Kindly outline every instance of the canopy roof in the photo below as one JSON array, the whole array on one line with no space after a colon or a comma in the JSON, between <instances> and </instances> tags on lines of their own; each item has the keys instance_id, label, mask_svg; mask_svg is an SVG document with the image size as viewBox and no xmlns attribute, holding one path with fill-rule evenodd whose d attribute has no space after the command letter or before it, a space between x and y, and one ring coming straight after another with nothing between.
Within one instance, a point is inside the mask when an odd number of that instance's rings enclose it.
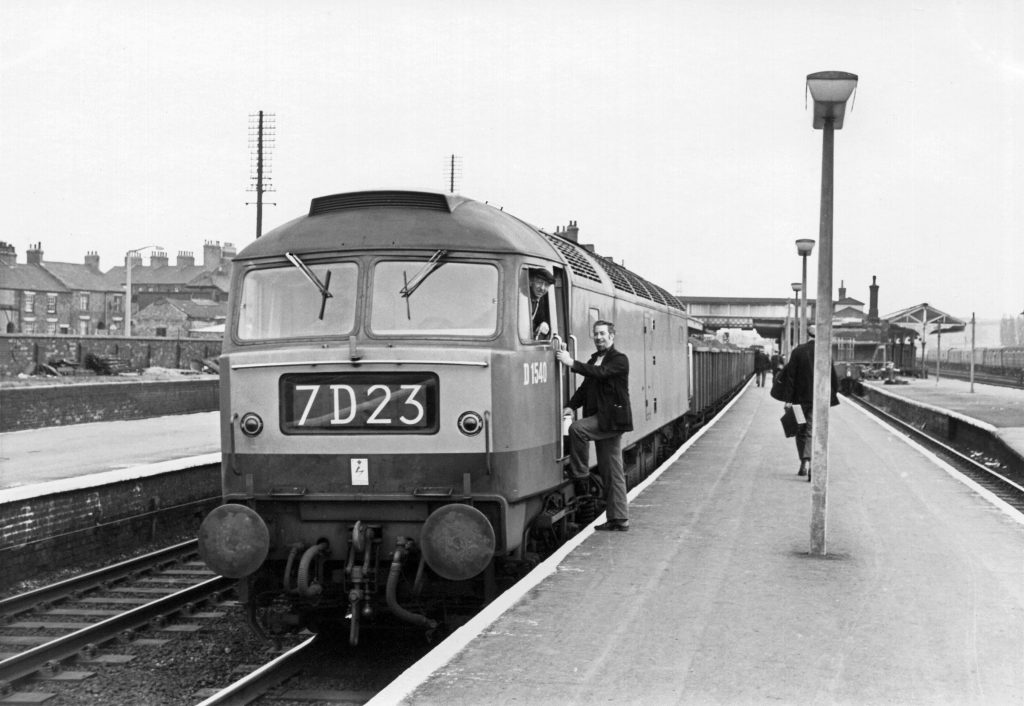
<instances>
[{"instance_id":1,"label":"canopy roof","mask_svg":"<svg viewBox=\"0 0 1024 706\"><path fill-rule=\"evenodd\" d=\"M917 326L924 330L928 325L936 326L931 333L942 332L953 332L965 330L966 322L958 318L940 310L926 303L917 305L906 308L881 318L891 324L907 326Z\"/></svg>"}]
</instances>

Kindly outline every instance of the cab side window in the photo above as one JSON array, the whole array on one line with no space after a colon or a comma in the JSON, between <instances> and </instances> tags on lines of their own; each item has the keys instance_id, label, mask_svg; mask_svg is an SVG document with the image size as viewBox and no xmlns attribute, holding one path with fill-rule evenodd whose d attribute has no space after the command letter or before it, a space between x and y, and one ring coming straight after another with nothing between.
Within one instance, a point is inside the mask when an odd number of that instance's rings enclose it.
<instances>
[{"instance_id":1,"label":"cab side window","mask_svg":"<svg viewBox=\"0 0 1024 706\"><path fill-rule=\"evenodd\" d=\"M555 279L550 270L540 266L526 266L521 268L518 283L519 299L518 314L518 328L521 341L527 343L549 341L553 332L557 332L556 322L551 314L554 309L551 296Z\"/></svg>"}]
</instances>

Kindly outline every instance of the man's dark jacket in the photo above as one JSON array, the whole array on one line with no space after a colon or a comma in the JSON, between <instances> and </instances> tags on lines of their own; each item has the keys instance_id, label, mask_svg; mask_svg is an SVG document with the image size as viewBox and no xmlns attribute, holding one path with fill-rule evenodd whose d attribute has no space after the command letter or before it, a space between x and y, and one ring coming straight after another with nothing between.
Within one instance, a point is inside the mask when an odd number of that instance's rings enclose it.
<instances>
[{"instance_id":1,"label":"man's dark jacket","mask_svg":"<svg viewBox=\"0 0 1024 706\"><path fill-rule=\"evenodd\" d=\"M789 361L780 373L780 396L776 397L774 385L771 395L782 401L797 404L813 404L814 396L813 382L814 370L814 341L812 340L793 348ZM837 393L838 381L834 367L830 365L831 377L831 393L830 406L835 406L839 404Z\"/></svg>"},{"instance_id":2,"label":"man's dark jacket","mask_svg":"<svg viewBox=\"0 0 1024 706\"><path fill-rule=\"evenodd\" d=\"M600 431L631 431L633 426L628 387L629 362L627 356L611 346L605 353L601 365L593 365L599 354L594 353L586 364L577 361L573 361L572 371L584 376L584 380L566 405L574 410L583 407L585 417L597 414Z\"/></svg>"}]
</instances>

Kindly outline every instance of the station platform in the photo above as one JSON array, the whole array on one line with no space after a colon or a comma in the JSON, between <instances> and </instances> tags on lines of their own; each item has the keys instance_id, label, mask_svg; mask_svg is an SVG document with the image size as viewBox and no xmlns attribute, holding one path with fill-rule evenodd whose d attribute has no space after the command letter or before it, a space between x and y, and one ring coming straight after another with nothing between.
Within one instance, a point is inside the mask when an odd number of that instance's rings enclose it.
<instances>
[{"instance_id":1,"label":"station platform","mask_svg":"<svg viewBox=\"0 0 1024 706\"><path fill-rule=\"evenodd\" d=\"M748 386L732 405L631 494L629 533L604 533L586 529L375 697L370 704L766 704L1020 704L1024 698L1024 516L846 400L831 412L826 558L810 556L811 484L796 475L798 462L793 440L784 438L779 421L782 405L769 397L767 387Z\"/></svg>"},{"instance_id":2,"label":"station platform","mask_svg":"<svg viewBox=\"0 0 1024 706\"><path fill-rule=\"evenodd\" d=\"M176 470L194 465L218 463L220 459L219 411L132 420L97 422L0 433L0 503L109 482L112 475L121 478Z\"/></svg>"},{"instance_id":3,"label":"station platform","mask_svg":"<svg viewBox=\"0 0 1024 706\"><path fill-rule=\"evenodd\" d=\"M1000 439L1024 459L1024 390L976 383L973 393L969 382L958 379L935 377L928 379L911 379L906 384L888 385L880 381L861 380L863 384L880 393L905 399L919 406L936 410L955 417L988 431Z\"/></svg>"}]
</instances>

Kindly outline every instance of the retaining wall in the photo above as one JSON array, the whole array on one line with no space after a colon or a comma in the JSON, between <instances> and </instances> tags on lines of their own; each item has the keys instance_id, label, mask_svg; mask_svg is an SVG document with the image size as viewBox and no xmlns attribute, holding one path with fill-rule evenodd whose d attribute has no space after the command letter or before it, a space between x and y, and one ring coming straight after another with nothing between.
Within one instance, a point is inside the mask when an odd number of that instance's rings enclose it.
<instances>
[{"instance_id":1,"label":"retaining wall","mask_svg":"<svg viewBox=\"0 0 1024 706\"><path fill-rule=\"evenodd\" d=\"M115 482L94 487L17 500L0 505L0 590L47 572L80 565L83 557L100 559L116 556L149 542L171 542L182 536L196 536L201 520L221 502L220 464L209 464L175 472Z\"/></svg>"},{"instance_id":2,"label":"retaining wall","mask_svg":"<svg viewBox=\"0 0 1024 706\"><path fill-rule=\"evenodd\" d=\"M206 376L202 379L190 379L165 381L97 382L40 386L10 387L0 390L0 432L91 422L148 418L158 416L214 411L219 408L219 378Z\"/></svg>"},{"instance_id":3,"label":"retaining wall","mask_svg":"<svg viewBox=\"0 0 1024 706\"><path fill-rule=\"evenodd\" d=\"M195 362L220 357L222 342L218 339L173 339L153 337L71 336L16 334L0 334L0 377L34 373L37 365L60 360L83 366L86 356L91 353L101 358L116 358L130 361L129 368L136 370L152 367L161 367L173 369L188 369L193 367Z\"/></svg>"},{"instance_id":4,"label":"retaining wall","mask_svg":"<svg viewBox=\"0 0 1024 706\"><path fill-rule=\"evenodd\" d=\"M875 406L934 437L945 440L955 447L963 447L985 452L1018 471L1024 470L1024 458L989 429L973 424L969 421L939 410L933 409L908 399L889 394L858 382L853 384L853 392L859 396L863 397Z\"/></svg>"}]
</instances>

